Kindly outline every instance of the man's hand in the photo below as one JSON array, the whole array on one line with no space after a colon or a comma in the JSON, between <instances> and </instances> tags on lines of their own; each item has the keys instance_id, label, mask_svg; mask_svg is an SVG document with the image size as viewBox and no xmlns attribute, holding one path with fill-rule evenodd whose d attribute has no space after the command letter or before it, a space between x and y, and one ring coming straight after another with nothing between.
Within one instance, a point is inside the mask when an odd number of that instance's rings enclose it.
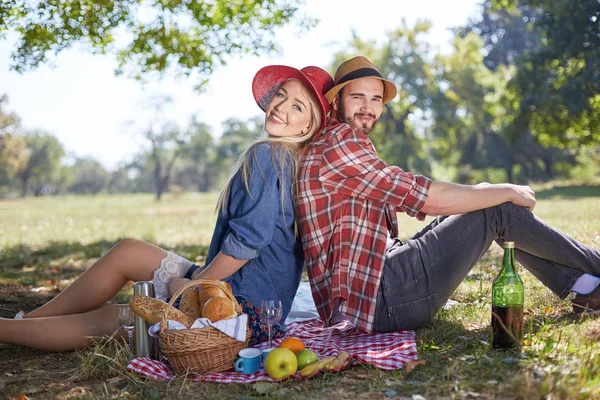
<instances>
[{"instance_id":1,"label":"man's hand","mask_svg":"<svg viewBox=\"0 0 600 400\"><path fill-rule=\"evenodd\" d=\"M514 191L514 195L512 197L510 201L515 204L526 208L532 212L536 204L535 192L528 186L516 185L511 185L511 187Z\"/></svg>"}]
</instances>

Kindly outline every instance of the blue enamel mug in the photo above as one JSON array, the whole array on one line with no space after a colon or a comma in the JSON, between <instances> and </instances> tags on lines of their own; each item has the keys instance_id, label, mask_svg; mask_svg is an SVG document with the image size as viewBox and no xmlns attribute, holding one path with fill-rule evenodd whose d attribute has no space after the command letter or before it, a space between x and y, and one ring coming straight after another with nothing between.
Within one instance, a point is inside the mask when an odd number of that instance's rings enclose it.
<instances>
[{"instance_id":1,"label":"blue enamel mug","mask_svg":"<svg viewBox=\"0 0 600 400\"><path fill-rule=\"evenodd\" d=\"M241 372L245 374L252 374L260 369L261 357L262 352L258 349L252 348L242 349L238 354L240 356L234 365L236 371Z\"/></svg>"}]
</instances>

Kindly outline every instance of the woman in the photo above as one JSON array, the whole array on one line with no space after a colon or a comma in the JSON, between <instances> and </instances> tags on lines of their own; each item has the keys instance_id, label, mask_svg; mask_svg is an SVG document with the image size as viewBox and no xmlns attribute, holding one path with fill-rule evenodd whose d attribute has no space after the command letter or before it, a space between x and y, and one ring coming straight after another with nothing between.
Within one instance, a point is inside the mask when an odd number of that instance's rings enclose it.
<instances>
[{"instance_id":1,"label":"woman","mask_svg":"<svg viewBox=\"0 0 600 400\"><path fill-rule=\"evenodd\" d=\"M254 98L265 114L265 128L267 137L250 146L239 159L232 175L222 192L217 205L219 215L207 257L205 268L200 268L181 257L145 242L133 239L123 239L50 302L23 316L22 320L0 319L0 343L11 343L52 351L59 351L84 347L92 343L93 338L112 334L119 329L118 312L123 305L105 305L129 281L154 281L157 298L165 299L181 286L186 278L213 278L227 281L246 312L252 314L256 309L252 306L262 299L272 298L282 300L285 320L299 283L303 262L301 245L296 233L294 214L297 159L304 146L316 132L324 127L329 106L323 95L333 86L332 78L325 70L311 66L300 69L276 65L263 68L254 77L252 87ZM255 321L250 327L253 335L251 344L265 340L260 324Z\"/></svg>"}]
</instances>

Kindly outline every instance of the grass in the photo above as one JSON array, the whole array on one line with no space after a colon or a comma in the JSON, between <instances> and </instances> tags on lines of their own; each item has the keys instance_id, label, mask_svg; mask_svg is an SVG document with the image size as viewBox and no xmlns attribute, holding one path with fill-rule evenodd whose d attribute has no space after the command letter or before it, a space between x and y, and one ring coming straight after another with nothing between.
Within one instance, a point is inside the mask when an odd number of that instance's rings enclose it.
<instances>
[{"instance_id":1,"label":"grass","mask_svg":"<svg viewBox=\"0 0 600 400\"><path fill-rule=\"evenodd\" d=\"M523 269L519 268L526 290L524 347L520 350L502 351L490 349L490 285L501 262L501 250L493 246L473 269L452 297L459 304L439 313L431 324L417 331L418 356L427 363L409 372L405 370L387 372L360 366L338 374L326 374L307 381L288 381L268 387L270 398L388 398L509 399L600 399L600 319L578 318L570 312L568 300L558 299ZM178 198L166 198L159 204L149 195L43 198L0 202L0 283L60 290L122 237L142 238L201 262L206 253L215 219L214 210L216 194L187 194ZM78 353L79 366L73 382L93 382L88 391L71 393L46 392L64 398L248 398L258 396L266 390L252 385L230 385L191 382L181 379L165 382L150 381L124 370L126 349L110 340ZM600 184L571 185L538 188L537 214L552 225L596 249L600 249ZM399 221L401 239L405 239L425 225L402 215ZM125 289L118 300L126 300L132 289Z\"/></svg>"}]
</instances>

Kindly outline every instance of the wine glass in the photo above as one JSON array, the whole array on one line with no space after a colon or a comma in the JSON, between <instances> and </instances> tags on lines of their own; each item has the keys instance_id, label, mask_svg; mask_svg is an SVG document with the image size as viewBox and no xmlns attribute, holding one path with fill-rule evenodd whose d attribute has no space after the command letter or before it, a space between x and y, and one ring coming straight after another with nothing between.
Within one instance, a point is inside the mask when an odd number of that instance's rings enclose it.
<instances>
[{"instance_id":1,"label":"wine glass","mask_svg":"<svg viewBox=\"0 0 600 400\"><path fill-rule=\"evenodd\" d=\"M135 325L135 313L128 307L122 307L119 311L119 323L122 328L127 332L128 336L128 347L131 353L131 358L133 358L133 332Z\"/></svg>"},{"instance_id":2,"label":"wine glass","mask_svg":"<svg viewBox=\"0 0 600 400\"><path fill-rule=\"evenodd\" d=\"M271 326L282 318L283 311L282 304L280 300L262 300L260 304L260 316L261 320L268 324L268 328L269 348L272 348L272 343Z\"/></svg>"}]
</instances>

